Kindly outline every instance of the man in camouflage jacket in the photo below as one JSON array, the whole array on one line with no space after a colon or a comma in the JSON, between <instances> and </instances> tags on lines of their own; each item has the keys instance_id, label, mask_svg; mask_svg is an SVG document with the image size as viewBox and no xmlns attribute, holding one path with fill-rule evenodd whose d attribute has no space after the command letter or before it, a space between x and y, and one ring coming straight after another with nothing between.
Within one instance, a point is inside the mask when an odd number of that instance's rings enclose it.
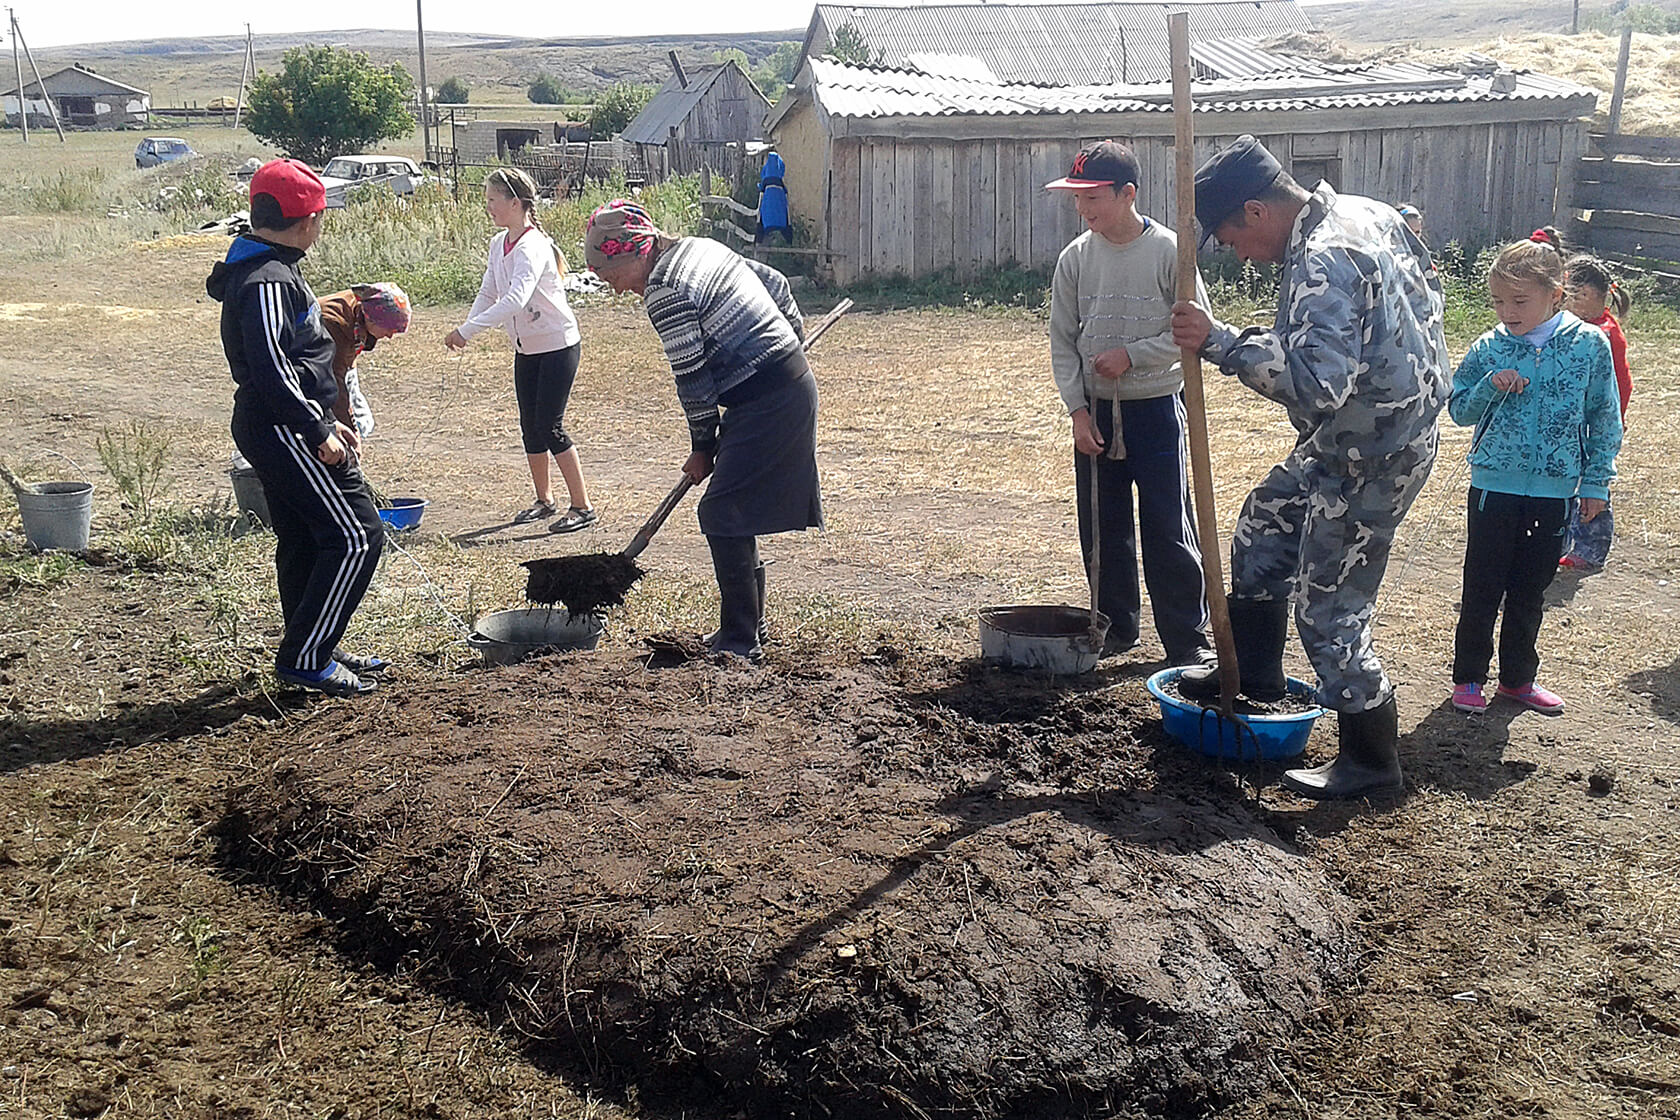
<instances>
[{"instance_id":1,"label":"man in camouflage jacket","mask_svg":"<svg viewBox=\"0 0 1680 1120\"><path fill-rule=\"evenodd\" d=\"M1340 753L1330 765L1285 773L1286 786L1313 797L1352 797L1399 790L1402 782L1397 755L1397 712L1393 691L1372 645L1371 617L1396 530L1429 475L1437 451L1437 418L1450 386L1440 281L1427 249L1392 208L1369 199L1336 193L1326 182L1310 193L1294 182L1258 141L1245 136L1206 162L1196 175L1196 212L1205 236L1215 236L1244 259L1281 263L1280 303L1273 328L1239 329L1213 320L1193 303L1174 307L1175 342L1198 351L1260 394L1283 405L1299 435L1295 448L1247 497L1233 535L1229 606L1243 692L1253 701L1279 700L1285 691L1282 655L1292 597L1301 640L1319 679L1318 701L1338 713ZM1218 667L1187 670L1181 687L1204 703L1218 696Z\"/></svg>"}]
</instances>

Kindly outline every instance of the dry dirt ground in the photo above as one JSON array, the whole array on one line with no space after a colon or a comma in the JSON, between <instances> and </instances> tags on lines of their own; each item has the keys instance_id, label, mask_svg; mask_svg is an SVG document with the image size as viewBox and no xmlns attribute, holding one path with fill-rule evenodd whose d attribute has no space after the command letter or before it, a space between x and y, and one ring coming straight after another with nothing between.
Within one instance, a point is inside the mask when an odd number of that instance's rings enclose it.
<instances>
[{"instance_id":1,"label":"dry dirt ground","mask_svg":"<svg viewBox=\"0 0 1680 1120\"><path fill-rule=\"evenodd\" d=\"M385 563L352 637L404 656L387 689L357 706L277 694L263 672L276 613L263 539L184 534L181 554L143 550L93 452L99 430L137 419L171 435L172 502L208 508L226 485L228 385L200 280L224 243L187 237L0 278L0 456L41 476L68 472L48 448L87 466L99 484L93 562L30 560L7 537L0 639L0 1111L17 1116L600 1116L1135 1114L1139 1115L1680 1117L1680 756L1680 680L1674 337L1633 327L1637 385L1610 570L1559 586L1543 637L1546 680L1571 702L1559 719L1501 709L1466 719L1444 703L1462 534L1462 433L1448 431L1441 464L1398 542L1377 636L1400 688L1408 794L1393 804L1318 808L1278 792L1275 767L1204 766L1162 739L1140 682L1160 650L1149 640L1090 678L1061 686L975 667L974 609L989 602L1081 600L1064 419L1057 419L1042 325L1028 318L928 312L851 315L818 351L827 533L772 541L772 649L766 667L658 667L637 651L647 630L703 627L715 606L689 505L643 558L650 571L594 654L487 673L474 669L450 618L515 603L526 557L620 547L676 477L683 430L650 330L633 303L584 303L584 367L569 415L603 516L596 530L565 541L505 524L526 496L505 344L449 358L439 343L460 309L421 309L412 335L374 353L364 379L382 422L367 467L386 492L431 498L424 531ZM1222 519L1289 441L1281 414L1217 377L1210 387ZM1200 986L1231 1012L1219 1022L1182 1013ZM1067 1019L1153 982L1153 999ZM1334 731L1322 720L1308 755L1328 757Z\"/></svg>"}]
</instances>

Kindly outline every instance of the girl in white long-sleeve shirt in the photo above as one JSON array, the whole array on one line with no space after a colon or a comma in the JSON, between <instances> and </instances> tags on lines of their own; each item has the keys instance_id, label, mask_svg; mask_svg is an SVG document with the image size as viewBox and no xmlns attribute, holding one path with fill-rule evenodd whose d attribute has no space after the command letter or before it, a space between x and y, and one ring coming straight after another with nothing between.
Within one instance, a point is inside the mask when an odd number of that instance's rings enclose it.
<instances>
[{"instance_id":1,"label":"girl in white long-sleeve shirt","mask_svg":"<svg viewBox=\"0 0 1680 1120\"><path fill-rule=\"evenodd\" d=\"M574 443L563 427L564 410L580 361L580 332L561 286L560 253L538 223L535 213L536 184L525 172L505 167L491 172L486 181L486 207L493 222L501 228L489 245L487 269L468 319L446 337L445 345L459 351L476 335L492 327L503 326L515 346L515 383L522 437L535 492L534 505L513 516L516 523L539 520L557 513L548 461L551 453L568 489L570 509L550 526L552 532L580 530L595 521Z\"/></svg>"}]
</instances>

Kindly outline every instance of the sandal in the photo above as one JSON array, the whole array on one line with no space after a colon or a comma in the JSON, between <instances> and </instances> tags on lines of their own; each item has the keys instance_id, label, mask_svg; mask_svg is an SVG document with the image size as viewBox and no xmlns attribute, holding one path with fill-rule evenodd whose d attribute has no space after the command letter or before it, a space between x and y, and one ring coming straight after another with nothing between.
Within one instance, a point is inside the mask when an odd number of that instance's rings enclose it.
<instances>
[{"instance_id":1,"label":"sandal","mask_svg":"<svg viewBox=\"0 0 1680 1120\"><path fill-rule=\"evenodd\" d=\"M391 662L375 655L363 655L351 654L339 649L335 649L333 655L335 661L359 676L382 674L393 666Z\"/></svg>"},{"instance_id":2,"label":"sandal","mask_svg":"<svg viewBox=\"0 0 1680 1120\"><path fill-rule=\"evenodd\" d=\"M513 524L523 524L547 518L554 515L558 509L557 504L538 499L530 507L515 514L512 519Z\"/></svg>"},{"instance_id":3,"label":"sandal","mask_svg":"<svg viewBox=\"0 0 1680 1120\"><path fill-rule=\"evenodd\" d=\"M349 698L377 690L377 684L372 680L363 680L340 663L333 661L323 676L317 677L313 674L293 669L276 668L276 675L283 683L341 698Z\"/></svg>"},{"instance_id":4,"label":"sandal","mask_svg":"<svg viewBox=\"0 0 1680 1120\"><path fill-rule=\"evenodd\" d=\"M567 533L580 530L594 523L597 519L597 513L593 508L587 509L581 509L572 505L561 518L549 526L549 532L554 533Z\"/></svg>"}]
</instances>

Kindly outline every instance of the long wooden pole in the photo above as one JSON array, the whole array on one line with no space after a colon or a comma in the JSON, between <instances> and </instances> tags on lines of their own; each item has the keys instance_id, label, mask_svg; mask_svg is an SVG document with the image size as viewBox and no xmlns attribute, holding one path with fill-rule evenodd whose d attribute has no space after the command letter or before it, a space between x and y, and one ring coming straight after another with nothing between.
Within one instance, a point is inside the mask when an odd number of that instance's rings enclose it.
<instances>
[{"instance_id":1,"label":"long wooden pole","mask_svg":"<svg viewBox=\"0 0 1680 1120\"><path fill-rule=\"evenodd\" d=\"M26 145L29 141L29 137L27 104L22 72L15 12L8 7L8 15L12 40L12 50L16 75L18 101L22 139Z\"/></svg>"},{"instance_id":2,"label":"long wooden pole","mask_svg":"<svg viewBox=\"0 0 1680 1120\"><path fill-rule=\"evenodd\" d=\"M1631 23L1623 27L1620 44L1607 131L1609 135L1614 136L1619 134L1633 30Z\"/></svg>"},{"instance_id":3,"label":"long wooden pole","mask_svg":"<svg viewBox=\"0 0 1680 1120\"><path fill-rule=\"evenodd\" d=\"M1181 355L1197 522L1208 608L1220 670L1222 713L1231 717L1240 687L1239 670L1227 606L1212 483L1211 463L1200 355L1187 347ZM1176 128L1177 299L1192 302L1197 298L1197 237L1195 225L1194 152L1188 13L1178 12L1167 15L1170 42L1174 115Z\"/></svg>"},{"instance_id":4,"label":"long wooden pole","mask_svg":"<svg viewBox=\"0 0 1680 1120\"><path fill-rule=\"evenodd\" d=\"M247 22L247 35L245 56L242 67L242 75L236 104L236 108L232 126L235 130L239 128L243 111L248 80L250 78L254 60L251 25Z\"/></svg>"},{"instance_id":5,"label":"long wooden pole","mask_svg":"<svg viewBox=\"0 0 1680 1120\"><path fill-rule=\"evenodd\" d=\"M13 29L15 40L21 43L25 58L28 62L42 97L49 109L50 116L59 139L63 142L68 143L56 110L56 106L45 86L28 44L22 36L14 15L13 20Z\"/></svg>"}]
</instances>

